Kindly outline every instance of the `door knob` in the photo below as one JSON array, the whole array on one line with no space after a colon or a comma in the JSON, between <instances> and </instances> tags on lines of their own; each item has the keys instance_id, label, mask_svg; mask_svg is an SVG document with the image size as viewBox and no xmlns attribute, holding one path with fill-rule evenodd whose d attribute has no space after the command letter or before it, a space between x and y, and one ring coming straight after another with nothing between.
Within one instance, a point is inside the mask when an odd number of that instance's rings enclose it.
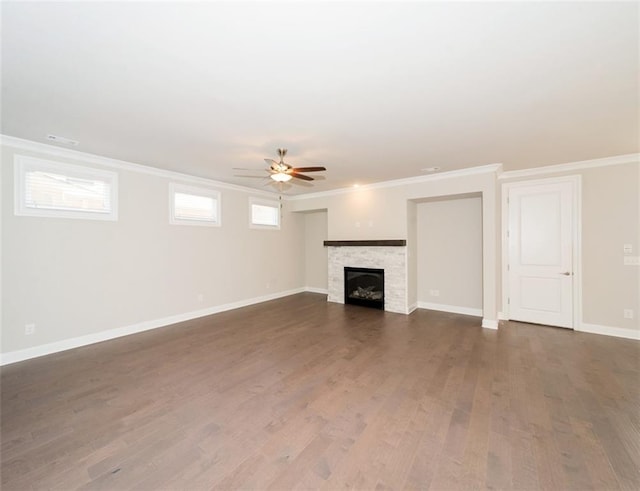
<instances>
[{"instance_id":1,"label":"door knob","mask_svg":"<svg viewBox=\"0 0 640 491\"><path fill-rule=\"evenodd\" d=\"M570 272L563 272L559 274L566 276L570 276L574 273Z\"/></svg>"}]
</instances>

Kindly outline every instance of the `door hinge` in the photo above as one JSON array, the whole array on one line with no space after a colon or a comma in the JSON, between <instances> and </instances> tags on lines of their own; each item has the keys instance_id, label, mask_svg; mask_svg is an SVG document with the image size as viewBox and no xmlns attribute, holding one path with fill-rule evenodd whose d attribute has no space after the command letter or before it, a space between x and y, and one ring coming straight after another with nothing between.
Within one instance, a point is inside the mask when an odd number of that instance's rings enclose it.
<instances>
[{"instance_id":1,"label":"door hinge","mask_svg":"<svg viewBox=\"0 0 640 491\"><path fill-rule=\"evenodd\" d=\"M507 270L510 271L510 265L507 265Z\"/></svg>"},{"instance_id":2,"label":"door hinge","mask_svg":"<svg viewBox=\"0 0 640 491\"><path fill-rule=\"evenodd\" d=\"M509 299L508 297L507 302L510 306L510 298Z\"/></svg>"}]
</instances>

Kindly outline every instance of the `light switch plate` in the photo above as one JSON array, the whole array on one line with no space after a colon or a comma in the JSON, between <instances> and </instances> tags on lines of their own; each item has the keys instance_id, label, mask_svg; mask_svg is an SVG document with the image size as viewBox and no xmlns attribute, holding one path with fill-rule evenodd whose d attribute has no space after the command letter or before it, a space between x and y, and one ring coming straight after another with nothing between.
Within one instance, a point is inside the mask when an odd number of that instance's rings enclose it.
<instances>
[{"instance_id":1,"label":"light switch plate","mask_svg":"<svg viewBox=\"0 0 640 491\"><path fill-rule=\"evenodd\" d=\"M624 265L629 266L640 266L640 257L638 256L624 256Z\"/></svg>"},{"instance_id":2,"label":"light switch plate","mask_svg":"<svg viewBox=\"0 0 640 491\"><path fill-rule=\"evenodd\" d=\"M632 244L624 244L623 246L623 250L624 254L630 254L634 251L633 250Z\"/></svg>"}]
</instances>

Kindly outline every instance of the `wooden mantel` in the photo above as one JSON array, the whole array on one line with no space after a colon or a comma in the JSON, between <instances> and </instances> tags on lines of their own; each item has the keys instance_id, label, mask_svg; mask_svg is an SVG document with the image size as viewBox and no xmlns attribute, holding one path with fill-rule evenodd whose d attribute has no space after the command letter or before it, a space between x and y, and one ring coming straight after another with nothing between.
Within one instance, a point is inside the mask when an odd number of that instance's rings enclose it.
<instances>
[{"instance_id":1,"label":"wooden mantel","mask_svg":"<svg viewBox=\"0 0 640 491\"><path fill-rule=\"evenodd\" d=\"M393 240L339 240L335 241L327 240L324 241L324 246L336 247L353 246L367 247L376 246L406 246L406 239L395 239Z\"/></svg>"}]
</instances>

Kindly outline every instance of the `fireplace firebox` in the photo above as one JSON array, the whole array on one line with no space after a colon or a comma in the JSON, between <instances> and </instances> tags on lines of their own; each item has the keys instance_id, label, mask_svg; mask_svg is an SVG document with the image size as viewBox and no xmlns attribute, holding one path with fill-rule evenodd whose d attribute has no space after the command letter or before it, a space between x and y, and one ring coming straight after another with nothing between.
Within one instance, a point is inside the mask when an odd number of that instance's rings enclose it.
<instances>
[{"instance_id":1,"label":"fireplace firebox","mask_svg":"<svg viewBox=\"0 0 640 491\"><path fill-rule=\"evenodd\" d=\"M362 268L344 267L344 303L363 306L373 308L384 310L384 269Z\"/></svg>"}]
</instances>

